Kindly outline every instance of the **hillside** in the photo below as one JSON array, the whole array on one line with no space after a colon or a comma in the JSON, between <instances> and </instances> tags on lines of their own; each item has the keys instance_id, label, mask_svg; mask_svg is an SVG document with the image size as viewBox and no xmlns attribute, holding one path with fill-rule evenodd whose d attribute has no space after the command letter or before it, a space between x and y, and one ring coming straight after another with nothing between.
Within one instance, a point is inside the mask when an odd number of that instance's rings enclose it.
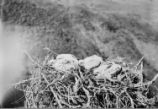
<instances>
[{"instance_id":1,"label":"hillside","mask_svg":"<svg viewBox=\"0 0 158 109\"><path fill-rule=\"evenodd\" d=\"M27 49L32 55L32 56L40 58L42 60L47 53L43 48L47 47L58 54L63 53L69 53L73 54L79 58L83 58L95 54L104 57L104 59L111 57L121 56L135 63L141 58L145 55L144 62L145 70L144 72L148 79L151 79L158 71L158 62L156 61L157 57L158 50L157 46L158 42L158 32L153 29L151 25L147 23L142 20L137 16L125 14L113 13L104 14L93 11L90 7L85 4L68 7L63 5L56 2L52 3L44 4L35 0L34 1L24 0L5 0L3 7L2 13L3 13L1 17L4 24L6 32L10 31L11 33L18 32L25 35L23 38L27 40L26 45L29 48L31 47L32 49Z\"/></svg>"}]
</instances>

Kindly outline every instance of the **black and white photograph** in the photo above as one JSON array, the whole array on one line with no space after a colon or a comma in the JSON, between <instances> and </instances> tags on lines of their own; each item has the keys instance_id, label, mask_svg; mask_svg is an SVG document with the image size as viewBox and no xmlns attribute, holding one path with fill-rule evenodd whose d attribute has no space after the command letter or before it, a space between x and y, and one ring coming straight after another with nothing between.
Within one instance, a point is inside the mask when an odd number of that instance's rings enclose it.
<instances>
[{"instance_id":1,"label":"black and white photograph","mask_svg":"<svg viewBox=\"0 0 158 109\"><path fill-rule=\"evenodd\" d=\"M78 108L104 108L158 108L158 0L0 0L0 108L69 108L73 109Z\"/></svg>"}]
</instances>

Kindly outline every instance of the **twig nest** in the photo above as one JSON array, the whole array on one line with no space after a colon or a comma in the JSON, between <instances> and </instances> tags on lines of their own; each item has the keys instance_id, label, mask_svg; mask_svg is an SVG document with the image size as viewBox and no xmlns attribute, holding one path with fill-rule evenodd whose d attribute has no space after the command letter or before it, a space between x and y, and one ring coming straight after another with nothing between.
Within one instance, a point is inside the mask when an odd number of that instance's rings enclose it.
<instances>
[{"instance_id":1,"label":"twig nest","mask_svg":"<svg viewBox=\"0 0 158 109\"><path fill-rule=\"evenodd\" d=\"M96 55L94 55L89 57L88 57L83 60L79 60L79 65L84 67L85 69L89 70L98 66L103 62L103 59L100 57Z\"/></svg>"},{"instance_id":2,"label":"twig nest","mask_svg":"<svg viewBox=\"0 0 158 109\"><path fill-rule=\"evenodd\" d=\"M97 80L98 79L107 79L112 81L117 80L113 78L113 76L117 76L121 70L123 68L119 65L114 63L106 63L106 62L102 64L97 68L95 68L93 72Z\"/></svg>"},{"instance_id":3,"label":"twig nest","mask_svg":"<svg viewBox=\"0 0 158 109\"><path fill-rule=\"evenodd\" d=\"M32 70L32 74L28 80L20 81L22 82L16 84L16 88L24 91L26 100L25 105L26 108L40 108L44 107L49 108L85 108L83 107L92 108L137 108L142 107L147 108L154 107L157 102L157 90L155 86L155 94L150 87L157 80L158 74L150 81L146 82L143 82L143 64L139 62L136 66L129 66L128 62L126 65L121 64L125 61L111 59L104 61L99 57L95 55L84 59L84 60L80 61L80 66L77 59L73 55L69 54L62 54L53 59L51 64L49 65L45 62L44 66L34 67ZM91 70L85 70L89 68ZM86 69L82 68L85 67Z\"/></svg>"},{"instance_id":4,"label":"twig nest","mask_svg":"<svg viewBox=\"0 0 158 109\"><path fill-rule=\"evenodd\" d=\"M140 65L137 66L134 72L137 76L138 80L139 80L137 84L140 85L143 83L143 63L141 61Z\"/></svg>"},{"instance_id":5,"label":"twig nest","mask_svg":"<svg viewBox=\"0 0 158 109\"><path fill-rule=\"evenodd\" d=\"M76 57L70 54L61 54L57 56L55 61L53 65L52 65L56 70L63 71L63 72L70 71L74 70L78 68L78 61Z\"/></svg>"}]
</instances>

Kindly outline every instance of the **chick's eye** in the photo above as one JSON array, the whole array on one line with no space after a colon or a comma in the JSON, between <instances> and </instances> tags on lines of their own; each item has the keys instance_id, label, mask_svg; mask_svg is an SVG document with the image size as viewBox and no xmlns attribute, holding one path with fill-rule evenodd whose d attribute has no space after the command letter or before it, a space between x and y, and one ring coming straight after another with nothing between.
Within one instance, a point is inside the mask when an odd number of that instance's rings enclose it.
<instances>
[{"instance_id":1,"label":"chick's eye","mask_svg":"<svg viewBox=\"0 0 158 109\"><path fill-rule=\"evenodd\" d=\"M72 63L69 61L65 61L65 65L66 64Z\"/></svg>"},{"instance_id":2,"label":"chick's eye","mask_svg":"<svg viewBox=\"0 0 158 109\"><path fill-rule=\"evenodd\" d=\"M107 69L111 68L112 64L109 64L107 67Z\"/></svg>"}]
</instances>

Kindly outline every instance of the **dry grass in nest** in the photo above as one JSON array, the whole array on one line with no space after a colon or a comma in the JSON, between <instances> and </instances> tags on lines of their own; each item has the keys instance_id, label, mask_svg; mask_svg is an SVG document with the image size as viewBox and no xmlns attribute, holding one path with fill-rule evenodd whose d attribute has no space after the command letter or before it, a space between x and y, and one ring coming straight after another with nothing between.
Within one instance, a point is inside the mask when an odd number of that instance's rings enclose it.
<instances>
[{"instance_id":1,"label":"dry grass in nest","mask_svg":"<svg viewBox=\"0 0 158 109\"><path fill-rule=\"evenodd\" d=\"M85 107L94 108L125 108L152 107L156 104L157 96L156 98L157 93L154 95L151 94L153 93L151 89L154 85L152 84L157 80L158 75L155 76L152 81L144 82L143 73L143 67L142 60L136 65L133 67L129 67L129 65L122 60L117 59L113 60L109 60L109 62L116 63L122 67L120 71L115 74L113 78L118 78L114 81L107 79L97 79L93 73L93 70L87 70L80 66L76 69L70 72L66 72L55 70L52 65L47 64L50 59L48 55L46 59L41 65L36 62L36 66L32 70L32 75L30 79L21 82L16 84L16 88L25 92L25 99L26 97L25 106L27 108L49 108L53 107L64 108L76 108L80 107L85 108Z\"/></svg>"}]
</instances>

